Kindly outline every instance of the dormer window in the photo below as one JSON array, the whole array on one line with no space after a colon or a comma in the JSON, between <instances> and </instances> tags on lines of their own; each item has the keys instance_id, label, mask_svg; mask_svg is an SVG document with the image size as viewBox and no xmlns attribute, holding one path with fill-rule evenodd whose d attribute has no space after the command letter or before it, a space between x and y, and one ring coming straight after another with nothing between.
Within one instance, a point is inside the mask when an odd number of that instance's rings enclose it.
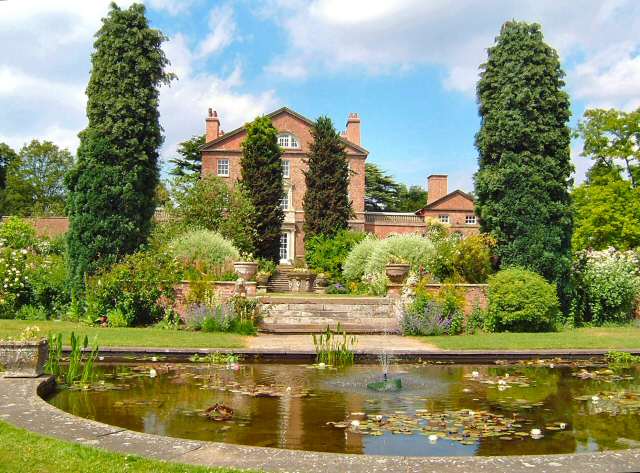
<instances>
[{"instance_id":1,"label":"dormer window","mask_svg":"<svg viewBox=\"0 0 640 473\"><path fill-rule=\"evenodd\" d=\"M293 134L287 133L282 134L278 135L278 145L283 148L298 148L300 147L299 143L297 139Z\"/></svg>"}]
</instances>

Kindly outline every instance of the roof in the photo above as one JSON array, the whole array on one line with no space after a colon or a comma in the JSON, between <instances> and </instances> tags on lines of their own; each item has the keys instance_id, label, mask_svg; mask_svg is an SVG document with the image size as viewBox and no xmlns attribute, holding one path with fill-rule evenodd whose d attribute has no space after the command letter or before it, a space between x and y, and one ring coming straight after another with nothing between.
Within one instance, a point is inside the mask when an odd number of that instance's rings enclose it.
<instances>
[{"instance_id":1,"label":"roof","mask_svg":"<svg viewBox=\"0 0 640 473\"><path fill-rule=\"evenodd\" d=\"M205 150L209 149L215 145L220 143L231 137L244 131L247 126L243 125L214 139L204 144L201 148L201 150ZM312 126L314 122L308 118L294 111L287 107L282 107L266 115L267 117L272 118L282 113L287 113L297 118L310 126ZM345 145L351 147L364 154L369 154L368 150L348 140L341 136L340 138Z\"/></svg>"},{"instance_id":2,"label":"roof","mask_svg":"<svg viewBox=\"0 0 640 473\"><path fill-rule=\"evenodd\" d=\"M431 203L422 208L415 212L415 214L419 214L423 211L427 210L431 210L439 204L452 197L455 195L459 195L471 201L471 202L475 202L475 198L471 195L462 191L458 189L451 192Z\"/></svg>"}]
</instances>

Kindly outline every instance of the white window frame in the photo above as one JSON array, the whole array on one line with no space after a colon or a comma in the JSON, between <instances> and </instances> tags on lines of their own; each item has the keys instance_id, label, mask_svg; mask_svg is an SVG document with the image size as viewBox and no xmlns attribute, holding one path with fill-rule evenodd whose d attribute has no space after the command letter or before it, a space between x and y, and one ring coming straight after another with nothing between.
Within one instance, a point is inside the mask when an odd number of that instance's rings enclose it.
<instances>
[{"instance_id":1,"label":"white window frame","mask_svg":"<svg viewBox=\"0 0 640 473\"><path fill-rule=\"evenodd\" d=\"M450 218L448 214L441 214L439 215L438 216L438 221L441 223L445 224L449 224L450 222Z\"/></svg>"},{"instance_id":2,"label":"white window frame","mask_svg":"<svg viewBox=\"0 0 640 473\"><path fill-rule=\"evenodd\" d=\"M290 178L290 169L291 167L290 160L286 159L282 159L282 168L283 178L287 178L286 179Z\"/></svg>"},{"instance_id":3,"label":"white window frame","mask_svg":"<svg viewBox=\"0 0 640 473\"><path fill-rule=\"evenodd\" d=\"M284 192L284 194L280 200L280 207L285 211L287 211L291 209L291 187Z\"/></svg>"},{"instance_id":4,"label":"white window frame","mask_svg":"<svg viewBox=\"0 0 640 473\"><path fill-rule=\"evenodd\" d=\"M281 148L290 149L296 149L300 148L299 142L296 136L290 133L282 133L278 135L278 144Z\"/></svg>"},{"instance_id":5,"label":"white window frame","mask_svg":"<svg viewBox=\"0 0 640 473\"><path fill-rule=\"evenodd\" d=\"M223 177L228 177L230 174L230 160L228 159L218 159L217 162L217 175ZM226 166L226 171L225 169Z\"/></svg>"},{"instance_id":6,"label":"white window frame","mask_svg":"<svg viewBox=\"0 0 640 473\"><path fill-rule=\"evenodd\" d=\"M477 224L477 219L476 215L465 215L465 224L469 225L473 225Z\"/></svg>"},{"instance_id":7,"label":"white window frame","mask_svg":"<svg viewBox=\"0 0 640 473\"><path fill-rule=\"evenodd\" d=\"M280 238L279 252L280 260L280 264L287 264L290 260L291 252L292 244L291 246L292 234L289 232L282 232ZM283 237L286 239L285 246L283 247ZM284 258L282 257L284 248L286 254Z\"/></svg>"}]
</instances>

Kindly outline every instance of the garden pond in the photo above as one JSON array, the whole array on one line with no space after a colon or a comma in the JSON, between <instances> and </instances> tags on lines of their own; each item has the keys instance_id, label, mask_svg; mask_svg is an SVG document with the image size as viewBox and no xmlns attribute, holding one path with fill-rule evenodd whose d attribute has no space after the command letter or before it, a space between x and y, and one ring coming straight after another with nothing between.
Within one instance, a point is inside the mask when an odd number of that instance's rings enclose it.
<instances>
[{"instance_id":1,"label":"garden pond","mask_svg":"<svg viewBox=\"0 0 640 473\"><path fill-rule=\"evenodd\" d=\"M610 368L602 363L552 360L490 365L392 364L389 377L402 379L402 390L398 392L372 392L366 385L383 377L378 364L359 364L339 369L289 363L164 363L160 361L124 364L98 364L97 381L90 386L58 389L48 400L54 406L73 414L136 431L175 437L249 445L328 452L420 456L472 456L567 453L640 447L640 366Z\"/></svg>"}]
</instances>

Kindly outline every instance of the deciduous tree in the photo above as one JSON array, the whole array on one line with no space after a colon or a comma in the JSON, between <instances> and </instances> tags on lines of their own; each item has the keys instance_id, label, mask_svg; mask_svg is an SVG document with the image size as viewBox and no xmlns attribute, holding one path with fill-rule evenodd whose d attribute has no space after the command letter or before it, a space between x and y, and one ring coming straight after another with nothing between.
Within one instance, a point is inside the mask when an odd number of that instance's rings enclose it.
<instances>
[{"instance_id":1,"label":"deciduous tree","mask_svg":"<svg viewBox=\"0 0 640 473\"><path fill-rule=\"evenodd\" d=\"M177 152L179 156L169 161L171 163L175 165L169 173L175 176L196 175L200 175L202 163L202 153L201 148L205 143L206 134L194 136L180 143L178 146Z\"/></svg>"}]
</instances>

